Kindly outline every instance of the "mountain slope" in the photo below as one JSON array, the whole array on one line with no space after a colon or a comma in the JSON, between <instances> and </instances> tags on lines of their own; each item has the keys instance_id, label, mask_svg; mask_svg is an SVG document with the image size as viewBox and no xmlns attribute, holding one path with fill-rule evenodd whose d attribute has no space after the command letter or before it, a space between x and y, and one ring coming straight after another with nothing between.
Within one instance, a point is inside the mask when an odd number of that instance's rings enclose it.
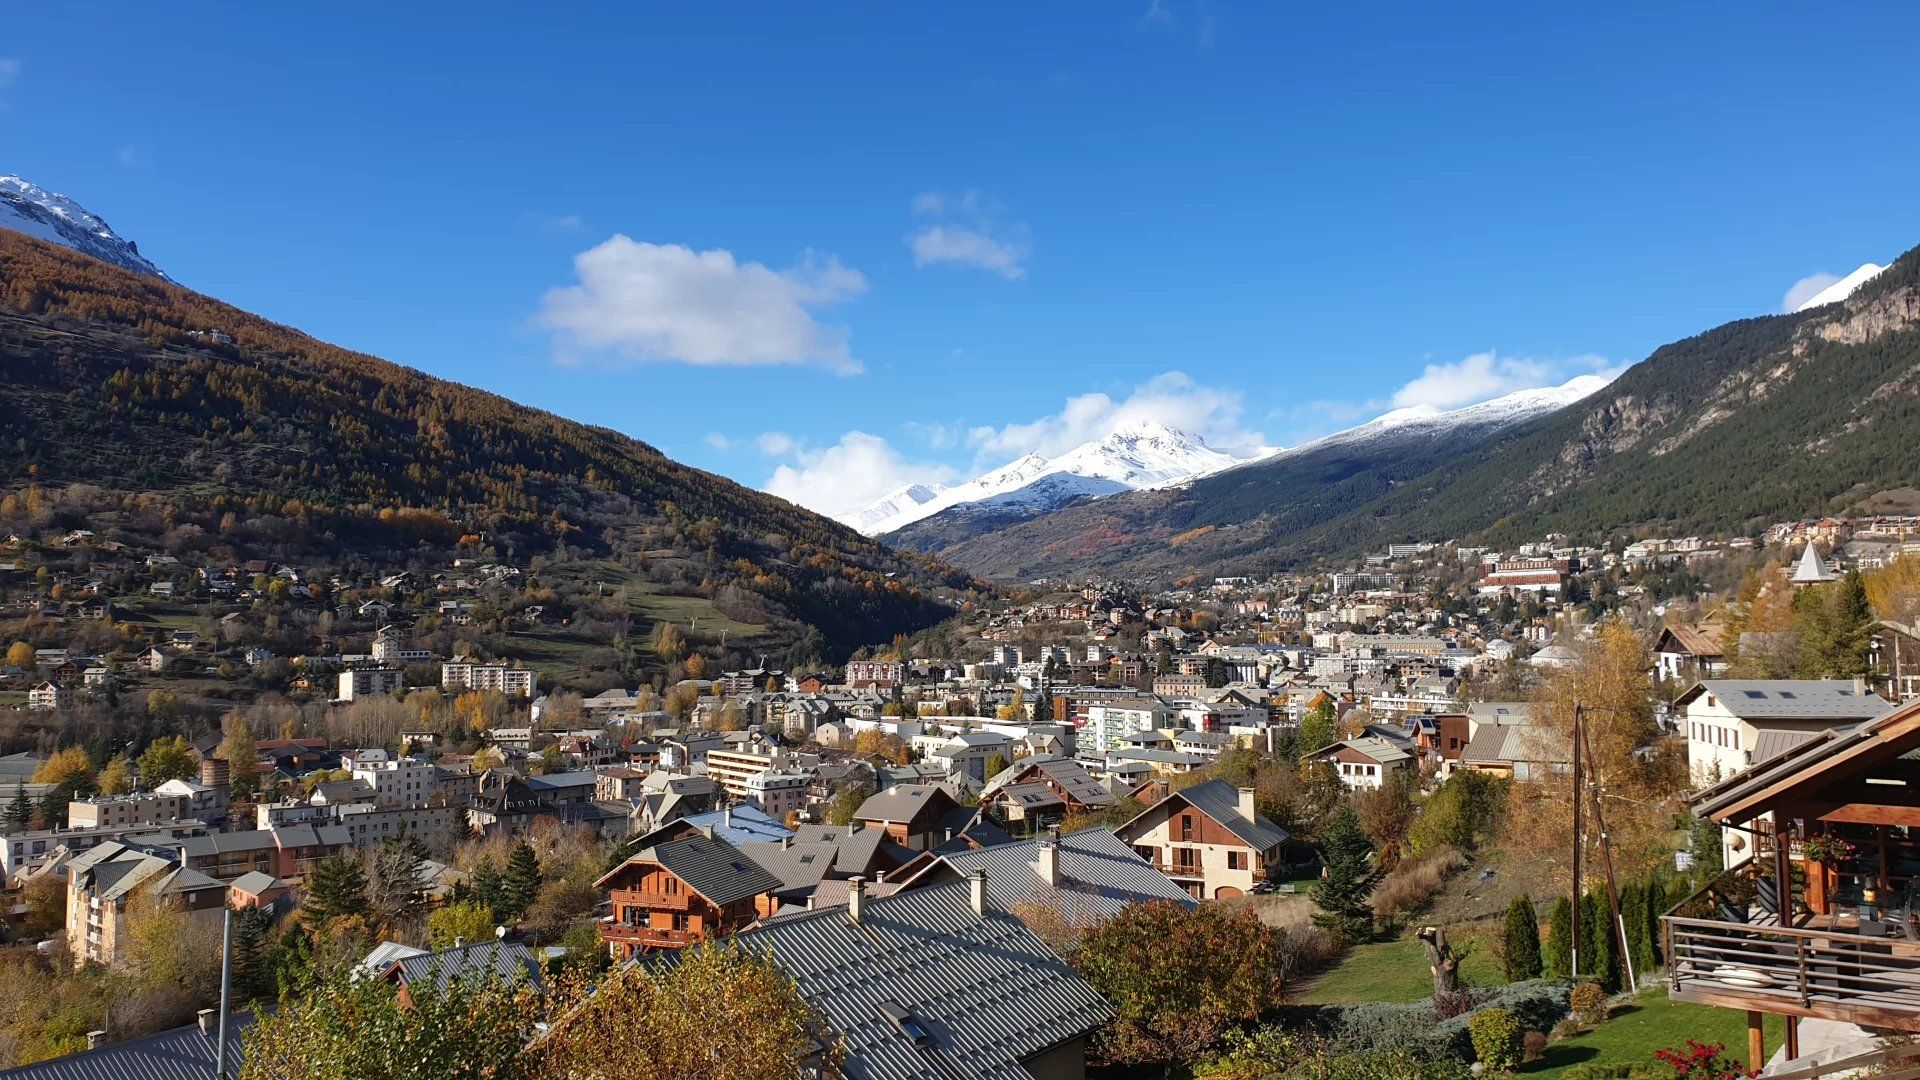
<instances>
[{"instance_id":1,"label":"mountain slope","mask_svg":"<svg viewBox=\"0 0 1920 1080\"><path fill-rule=\"evenodd\" d=\"M169 280L157 266L140 254L135 243L121 238L101 219L68 197L42 188L17 176L0 175L0 228L12 229L33 237L68 247L95 258L147 276Z\"/></svg>"},{"instance_id":2,"label":"mountain slope","mask_svg":"<svg viewBox=\"0 0 1920 1080\"><path fill-rule=\"evenodd\" d=\"M888 542L910 550L935 553L996 575L1015 577L1106 567L1182 566L1182 556L1166 544L1172 535L1260 519L1264 526L1246 538L1249 549L1267 544L1275 533L1309 527L1352 508L1535 417L1569 404L1604 387L1606 380L1585 375L1563 386L1528 390L1446 413L1428 406L1398 409L1357 427L1201 478L1179 495L1133 495L1059 510L1042 518L953 509L884 536ZM1024 518L1035 518L1032 527L1005 532ZM1214 538L1209 547L1220 548L1224 538ZM1231 557L1231 548L1222 548L1219 557Z\"/></svg>"},{"instance_id":3,"label":"mountain slope","mask_svg":"<svg viewBox=\"0 0 1920 1080\"><path fill-rule=\"evenodd\" d=\"M1795 314L1833 303L1838 303L1848 298L1862 285L1884 271L1884 267L1867 262L1852 272L1808 299L1794 309Z\"/></svg>"},{"instance_id":4,"label":"mountain slope","mask_svg":"<svg viewBox=\"0 0 1920 1080\"><path fill-rule=\"evenodd\" d=\"M840 519L870 535L892 532L938 514L955 513L972 518L984 513L1003 521L1049 511L1077 499L1172 486L1240 464L1244 459L1213 449L1201 438L1155 422L1132 422L1051 459L1033 452L964 483L937 489L913 484Z\"/></svg>"},{"instance_id":5,"label":"mountain slope","mask_svg":"<svg viewBox=\"0 0 1920 1080\"><path fill-rule=\"evenodd\" d=\"M190 291L0 228L0 446L0 489L94 487L167 506L225 544L391 559L423 546L446 550L470 537L512 558L565 549L627 556L660 587L763 613L797 639L812 625L836 652L935 623L970 579L925 560L901 556L844 527L775 498L674 462L646 444L320 341ZM30 499L0 502L0 515L33 513Z\"/></svg>"}]
</instances>

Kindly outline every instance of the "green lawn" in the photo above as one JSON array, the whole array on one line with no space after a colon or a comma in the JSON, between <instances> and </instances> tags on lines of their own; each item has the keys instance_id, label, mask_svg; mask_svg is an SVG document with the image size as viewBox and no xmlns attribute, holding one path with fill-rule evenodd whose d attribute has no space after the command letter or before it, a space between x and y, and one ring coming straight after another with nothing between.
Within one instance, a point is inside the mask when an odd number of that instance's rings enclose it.
<instances>
[{"instance_id":1,"label":"green lawn","mask_svg":"<svg viewBox=\"0 0 1920 1080\"><path fill-rule=\"evenodd\" d=\"M1423 943L1409 937L1397 941L1371 943L1355 947L1338 966L1311 981L1299 996L1298 1003L1311 1005L1350 1004L1369 1002L1412 1002L1431 997L1434 990ZM1476 942L1460 966L1463 979L1470 985L1493 985L1504 981L1490 950ZM1461 940L1458 945L1467 946L1470 936Z\"/></svg>"},{"instance_id":2,"label":"green lawn","mask_svg":"<svg viewBox=\"0 0 1920 1080\"><path fill-rule=\"evenodd\" d=\"M1586 1033L1550 1044L1543 1059L1519 1070L1523 1074L1540 1077L1556 1077L1574 1066L1588 1063L1625 1064L1651 1061L1659 1048L1682 1046L1689 1037L1708 1044L1723 1043L1736 1060L1744 1059L1746 1040L1745 1014L1739 1011L1670 1001L1662 984L1646 990L1632 1003L1618 1008L1607 1022ZM1779 1017L1766 1018L1766 1044L1769 1054L1780 1045L1784 1033Z\"/></svg>"}]
</instances>

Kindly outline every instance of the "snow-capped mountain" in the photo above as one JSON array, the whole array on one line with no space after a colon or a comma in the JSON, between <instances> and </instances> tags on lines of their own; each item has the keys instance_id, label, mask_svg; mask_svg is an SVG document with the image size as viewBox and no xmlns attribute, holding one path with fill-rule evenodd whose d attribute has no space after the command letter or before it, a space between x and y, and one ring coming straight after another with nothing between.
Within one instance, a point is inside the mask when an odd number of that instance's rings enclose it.
<instances>
[{"instance_id":1,"label":"snow-capped mountain","mask_svg":"<svg viewBox=\"0 0 1920 1080\"><path fill-rule=\"evenodd\" d=\"M1885 267L1870 263L1865 263L1837 282L1811 297L1794 309L1796 313L1844 300L1862 285L1883 271Z\"/></svg>"},{"instance_id":2,"label":"snow-capped mountain","mask_svg":"<svg viewBox=\"0 0 1920 1080\"><path fill-rule=\"evenodd\" d=\"M155 264L140 254L135 243L119 236L100 218L66 196L42 188L17 176L0 175L0 228L14 229L33 237L61 245L130 270L164 280L171 280Z\"/></svg>"},{"instance_id":3,"label":"snow-capped mountain","mask_svg":"<svg viewBox=\"0 0 1920 1080\"><path fill-rule=\"evenodd\" d=\"M1153 422L1133 422L1117 428L1100 439L1084 443L1053 459L1031 452L1006 465L951 487L911 484L851 513L840 515L840 520L871 536L887 532L954 507L978 505L1000 511L1043 512L1080 497L1096 497L1123 491L1175 486L1252 459L1209 447L1202 438Z\"/></svg>"},{"instance_id":4,"label":"snow-capped mountain","mask_svg":"<svg viewBox=\"0 0 1920 1080\"><path fill-rule=\"evenodd\" d=\"M1446 412L1428 404L1393 410L1357 427L1347 429L1275 455L1279 459L1325 447L1363 443L1382 438L1438 434L1465 428L1489 429L1507 426L1569 405L1607 386L1608 379L1595 375L1581 375L1559 386L1528 389Z\"/></svg>"}]
</instances>

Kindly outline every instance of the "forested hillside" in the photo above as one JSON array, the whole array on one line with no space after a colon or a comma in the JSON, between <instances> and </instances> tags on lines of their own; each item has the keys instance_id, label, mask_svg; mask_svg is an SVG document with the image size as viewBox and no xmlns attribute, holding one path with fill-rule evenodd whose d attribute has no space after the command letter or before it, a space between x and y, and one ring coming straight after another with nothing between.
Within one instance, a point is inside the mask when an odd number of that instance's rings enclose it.
<instances>
[{"instance_id":1,"label":"forested hillside","mask_svg":"<svg viewBox=\"0 0 1920 1080\"><path fill-rule=\"evenodd\" d=\"M482 546L508 559L557 550L634 554L666 588L720 598L778 624L817 626L835 652L935 623L972 584L968 577L925 558L901 555L823 517L673 461L644 443L320 341L201 295L0 228L0 447L0 488L11 492L0 518L53 504L25 490L99 488L102 495L60 505L105 504L116 494L162 499L178 521L203 524L207 539L255 556L294 551L361 555Z\"/></svg>"},{"instance_id":2,"label":"forested hillside","mask_svg":"<svg viewBox=\"0 0 1920 1080\"><path fill-rule=\"evenodd\" d=\"M1920 500L1920 371L1920 252L1910 252L1845 302L1801 313L1736 321L1660 349L1602 391L1563 410L1487 436L1401 444L1390 453L1356 453L1344 447L1252 465L1198 481L1183 491L1128 494L1080 505L954 544L923 534L898 533L888 539L951 559L984 576L1015 579L1096 572L1171 578L1194 572L1270 570L1395 541L1472 538L1504 544L1554 531L1592 538L1635 532L1749 531L1773 521L1853 508L1911 508Z\"/></svg>"}]
</instances>

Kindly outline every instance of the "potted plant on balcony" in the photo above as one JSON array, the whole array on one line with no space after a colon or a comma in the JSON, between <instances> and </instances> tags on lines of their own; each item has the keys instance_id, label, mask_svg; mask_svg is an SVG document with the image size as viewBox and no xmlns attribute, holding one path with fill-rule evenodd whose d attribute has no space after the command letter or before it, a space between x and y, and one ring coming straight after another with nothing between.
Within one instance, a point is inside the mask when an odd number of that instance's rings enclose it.
<instances>
[{"instance_id":1,"label":"potted plant on balcony","mask_svg":"<svg viewBox=\"0 0 1920 1080\"><path fill-rule=\"evenodd\" d=\"M1806 838L1801 844L1801 850L1805 859L1831 869L1837 867L1854 856L1856 850L1853 844L1837 835L1823 833Z\"/></svg>"}]
</instances>

